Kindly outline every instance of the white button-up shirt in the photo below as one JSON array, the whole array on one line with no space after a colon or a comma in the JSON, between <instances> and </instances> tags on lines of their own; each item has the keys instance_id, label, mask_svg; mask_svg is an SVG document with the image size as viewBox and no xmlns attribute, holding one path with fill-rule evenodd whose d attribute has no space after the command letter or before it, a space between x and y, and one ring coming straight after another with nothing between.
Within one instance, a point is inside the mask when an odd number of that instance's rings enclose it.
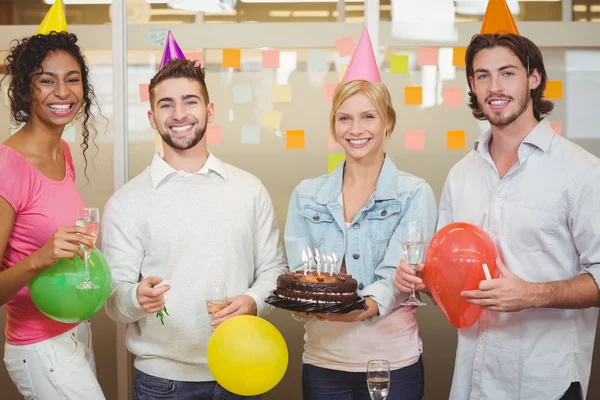
<instances>
[{"instance_id":1,"label":"white button-up shirt","mask_svg":"<svg viewBox=\"0 0 600 400\"><path fill-rule=\"evenodd\" d=\"M482 135L471 152L451 169L445 184L441 200L438 229L452 222L468 222L482 227L493 239L503 260L509 269L524 280L532 282L545 282L571 279L582 273L590 273L598 284L600 277L600 160L573 143L554 133L548 121L543 119L528 135L518 149L518 161L501 180L489 152L491 130ZM598 312L596 308L576 310L535 308L512 313L489 312L484 310L478 322L471 327L460 329L453 383L450 398L454 400L476 399L511 400L546 400L559 399L572 382L581 382L584 394L588 387Z\"/></svg>"}]
</instances>

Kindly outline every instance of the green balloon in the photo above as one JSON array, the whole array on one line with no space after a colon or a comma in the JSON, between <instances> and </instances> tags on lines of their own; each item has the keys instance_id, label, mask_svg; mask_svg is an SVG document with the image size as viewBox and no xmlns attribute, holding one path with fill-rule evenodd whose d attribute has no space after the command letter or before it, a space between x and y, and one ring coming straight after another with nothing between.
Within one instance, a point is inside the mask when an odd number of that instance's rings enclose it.
<instances>
[{"instance_id":1,"label":"green balloon","mask_svg":"<svg viewBox=\"0 0 600 400\"><path fill-rule=\"evenodd\" d=\"M86 277L84 261L76 254L74 260L68 259L61 259L52 267L38 274L29 284L29 292L34 303L41 312L50 318L65 323L75 323L88 319L101 309L109 297L112 279L110 269L104 257L100 251L93 249L90 255L89 262L89 272L92 283L101 287L93 289L82 290L76 288Z\"/></svg>"}]
</instances>

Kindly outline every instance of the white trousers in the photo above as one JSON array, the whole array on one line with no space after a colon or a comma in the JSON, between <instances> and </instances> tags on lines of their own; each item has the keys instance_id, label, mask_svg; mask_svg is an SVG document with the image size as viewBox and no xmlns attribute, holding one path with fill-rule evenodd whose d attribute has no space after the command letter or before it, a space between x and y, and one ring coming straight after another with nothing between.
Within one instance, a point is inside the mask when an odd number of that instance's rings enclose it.
<instances>
[{"instance_id":1,"label":"white trousers","mask_svg":"<svg viewBox=\"0 0 600 400\"><path fill-rule=\"evenodd\" d=\"M5 343L4 363L13 382L26 400L104 400L105 398L96 378L95 364L92 346L91 325L89 321L84 321L71 330L60 335L32 345L16 346Z\"/></svg>"}]
</instances>

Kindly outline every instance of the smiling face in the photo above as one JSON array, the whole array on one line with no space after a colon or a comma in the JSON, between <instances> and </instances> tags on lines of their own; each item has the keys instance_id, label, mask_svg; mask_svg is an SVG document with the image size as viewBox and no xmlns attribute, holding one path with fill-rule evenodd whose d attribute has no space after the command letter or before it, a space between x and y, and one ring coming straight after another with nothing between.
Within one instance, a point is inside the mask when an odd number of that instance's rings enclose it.
<instances>
[{"instance_id":1,"label":"smiling face","mask_svg":"<svg viewBox=\"0 0 600 400\"><path fill-rule=\"evenodd\" d=\"M65 126L73 120L83 103L84 93L80 68L75 58L64 51L53 51L48 54L41 65L41 69L32 75L32 98L29 115L34 119L39 119L47 124L57 126Z\"/></svg>"},{"instance_id":2,"label":"smiling face","mask_svg":"<svg viewBox=\"0 0 600 400\"><path fill-rule=\"evenodd\" d=\"M157 130L166 144L176 150L186 150L195 147L204 137L207 128L207 124L213 121L214 107L212 103L207 104L203 97L200 83L194 80L185 78L174 78L164 80L156 85L153 90L153 105L152 110L148 111L148 116L153 129Z\"/></svg>"},{"instance_id":3,"label":"smiling face","mask_svg":"<svg viewBox=\"0 0 600 400\"><path fill-rule=\"evenodd\" d=\"M532 106L531 91L540 85L540 74L535 70L528 76L527 70L516 55L508 48L501 46L484 49L476 54L473 60L473 67L474 75L469 78L471 90L477 97L478 108L492 126L507 126L516 121L528 111L533 114Z\"/></svg>"}]
</instances>

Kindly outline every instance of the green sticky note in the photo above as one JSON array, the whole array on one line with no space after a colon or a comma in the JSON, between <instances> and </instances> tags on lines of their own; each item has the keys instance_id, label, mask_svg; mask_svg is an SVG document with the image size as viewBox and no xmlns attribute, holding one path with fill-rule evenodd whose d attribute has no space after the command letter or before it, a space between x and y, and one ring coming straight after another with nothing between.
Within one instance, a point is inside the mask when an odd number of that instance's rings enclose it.
<instances>
[{"instance_id":1,"label":"green sticky note","mask_svg":"<svg viewBox=\"0 0 600 400\"><path fill-rule=\"evenodd\" d=\"M408 74L408 55L390 55L390 72L397 74Z\"/></svg>"},{"instance_id":2,"label":"green sticky note","mask_svg":"<svg viewBox=\"0 0 600 400\"><path fill-rule=\"evenodd\" d=\"M332 173L345 159L345 155L343 154L329 154L328 157L328 173Z\"/></svg>"}]
</instances>

